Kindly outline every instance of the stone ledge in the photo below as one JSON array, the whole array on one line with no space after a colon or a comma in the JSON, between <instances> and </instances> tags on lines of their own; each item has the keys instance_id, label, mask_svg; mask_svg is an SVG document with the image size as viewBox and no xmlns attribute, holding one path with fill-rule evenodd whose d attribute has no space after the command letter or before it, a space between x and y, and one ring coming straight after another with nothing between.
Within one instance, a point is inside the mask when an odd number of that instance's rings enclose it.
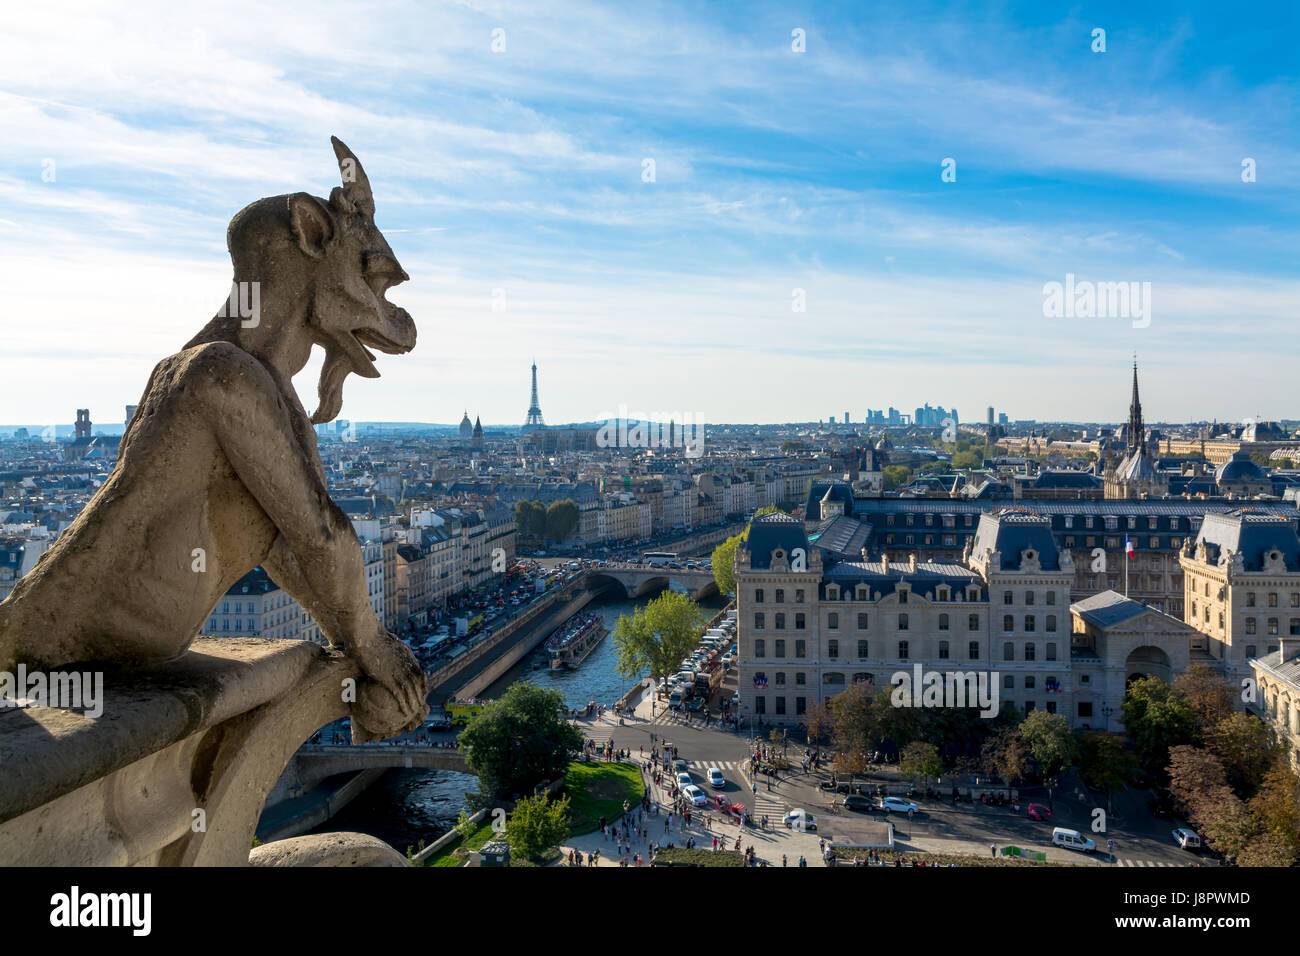
<instances>
[{"instance_id":1,"label":"stone ledge","mask_svg":"<svg viewBox=\"0 0 1300 956\"><path fill-rule=\"evenodd\" d=\"M307 642L247 639L197 640L188 654L172 664L147 672L106 671L102 715L95 720L70 711L36 708L0 712L0 865L246 865L256 824L270 790L299 745L317 729L349 711L340 691L342 680L360 676L354 662Z\"/></svg>"},{"instance_id":2,"label":"stone ledge","mask_svg":"<svg viewBox=\"0 0 1300 956\"><path fill-rule=\"evenodd\" d=\"M0 772L5 778L0 791L0 823L10 819L260 705L293 689L313 662L335 657L313 643L297 641L199 638L180 660L147 672L104 671L103 715L94 720L72 711L39 707L0 710ZM94 670L94 665L73 666L61 670Z\"/></svg>"}]
</instances>

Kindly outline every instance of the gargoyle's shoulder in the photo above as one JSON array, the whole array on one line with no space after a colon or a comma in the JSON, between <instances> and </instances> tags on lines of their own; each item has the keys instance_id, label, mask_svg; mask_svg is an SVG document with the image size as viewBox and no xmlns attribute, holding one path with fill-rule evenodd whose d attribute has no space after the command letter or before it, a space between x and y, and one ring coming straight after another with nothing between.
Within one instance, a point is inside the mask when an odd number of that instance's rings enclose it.
<instances>
[{"instance_id":1,"label":"gargoyle's shoulder","mask_svg":"<svg viewBox=\"0 0 1300 956\"><path fill-rule=\"evenodd\" d=\"M274 388L274 382L265 366L251 354L231 342L215 341L190 347L163 360L158 368L166 373L168 378L181 384L229 387Z\"/></svg>"}]
</instances>

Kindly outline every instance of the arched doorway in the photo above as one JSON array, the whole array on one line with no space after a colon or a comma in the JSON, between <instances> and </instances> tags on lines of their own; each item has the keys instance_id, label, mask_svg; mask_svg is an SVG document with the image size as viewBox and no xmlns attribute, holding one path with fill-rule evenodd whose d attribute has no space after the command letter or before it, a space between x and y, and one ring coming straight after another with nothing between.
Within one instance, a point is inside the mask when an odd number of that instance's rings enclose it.
<instances>
[{"instance_id":1,"label":"arched doorway","mask_svg":"<svg viewBox=\"0 0 1300 956\"><path fill-rule=\"evenodd\" d=\"M1172 670L1169 656L1160 647L1145 645L1135 649L1128 655L1125 666L1126 678L1126 687L1135 680L1145 676L1155 677L1167 684L1172 681Z\"/></svg>"}]
</instances>

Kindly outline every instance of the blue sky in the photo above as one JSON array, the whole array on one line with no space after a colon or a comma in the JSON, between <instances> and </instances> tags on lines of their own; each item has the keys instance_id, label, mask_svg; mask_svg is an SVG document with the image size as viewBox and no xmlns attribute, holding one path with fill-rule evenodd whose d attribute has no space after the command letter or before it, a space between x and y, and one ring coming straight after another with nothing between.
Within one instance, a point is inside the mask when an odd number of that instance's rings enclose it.
<instances>
[{"instance_id":1,"label":"blue sky","mask_svg":"<svg viewBox=\"0 0 1300 956\"><path fill-rule=\"evenodd\" d=\"M1127 415L1128 363L1138 353L1148 419L1296 417L1299 164L1296 4L1247 9L1225 4L434 4L242 4L203 14L168 4L43 6L9 22L0 47L0 275L5 283L0 423L65 423L87 405L95 421L118 422L158 358L179 348L220 306L230 283L224 226L254 198L305 189L326 196L338 173L327 138L336 133L359 154L375 187L379 222L412 280L389 294L415 316L421 339L411 355L380 358L381 379L350 382L344 418L456 422L465 407L488 423L521 423L528 403L528 365L536 356L547 421L587 420L620 410L722 421L792 421L934 402L979 420L990 403L1015 418L1121 420ZM1142 328L1123 318L1044 318L1043 286L1070 273L1083 280L1151 282L1151 324ZM295 381L313 406L315 362ZM956 160L956 182L940 181L943 159ZM1106 52L1092 52L1094 28L1105 29ZM1242 182L1244 158L1255 160L1257 181ZM803 289L807 311L792 311L793 289ZM794 29L806 36L805 53L791 50Z\"/></svg>"}]
</instances>

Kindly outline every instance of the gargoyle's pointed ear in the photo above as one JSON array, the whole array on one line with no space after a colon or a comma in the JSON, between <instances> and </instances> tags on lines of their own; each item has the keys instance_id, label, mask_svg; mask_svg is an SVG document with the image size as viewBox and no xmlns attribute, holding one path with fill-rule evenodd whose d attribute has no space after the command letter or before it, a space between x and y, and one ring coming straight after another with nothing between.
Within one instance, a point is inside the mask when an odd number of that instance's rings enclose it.
<instances>
[{"instance_id":1,"label":"gargoyle's pointed ear","mask_svg":"<svg viewBox=\"0 0 1300 956\"><path fill-rule=\"evenodd\" d=\"M339 138L331 136L331 141L339 163L344 195L353 205L373 216L374 202L370 184L365 172L355 155Z\"/></svg>"},{"instance_id":2,"label":"gargoyle's pointed ear","mask_svg":"<svg viewBox=\"0 0 1300 956\"><path fill-rule=\"evenodd\" d=\"M305 193L298 193L289 197L291 227L300 249L310 258L320 259L325 255L326 247L334 233L334 223L330 212L321 201Z\"/></svg>"}]
</instances>

